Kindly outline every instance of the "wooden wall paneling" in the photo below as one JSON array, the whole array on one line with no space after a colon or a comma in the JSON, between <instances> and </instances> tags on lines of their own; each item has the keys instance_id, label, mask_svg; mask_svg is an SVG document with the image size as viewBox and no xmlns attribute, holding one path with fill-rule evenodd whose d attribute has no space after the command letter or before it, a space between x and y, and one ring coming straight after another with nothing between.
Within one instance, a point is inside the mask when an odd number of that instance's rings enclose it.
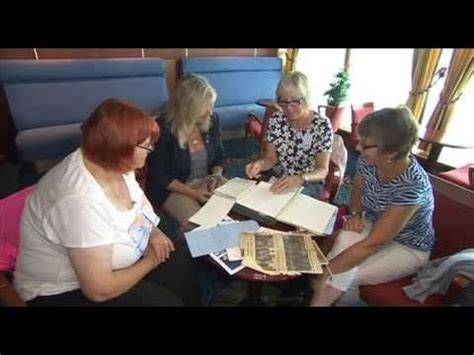
<instances>
[{"instance_id":1,"label":"wooden wall paneling","mask_svg":"<svg viewBox=\"0 0 474 355\"><path fill-rule=\"evenodd\" d=\"M145 53L145 57L156 57L161 58L167 60L177 60L185 56L185 49L183 48L146 48L144 49Z\"/></svg>"},{"instance_id":2,"label":"wooden wall paneling","mask_svg":"<svg viewBox=\"0 0 474 355\"><path fill-rule=\"evenodd\" d=\"M178 65L179 65L177 60L165 60L166 66L166 77L168 89L169 93L175 87L177 82L179 78Z\"/></svg>"},{"instance_id":3,"label":"wooden wall paneling","mask_svg":"<svg viewBox=\"0 0 474 355\"><path fill-rule=\"evenodd\" d=\"M34 51L33 48L0 48L0 59L35 59Z\"/></svg>"},{"instance_id":4,"label":"wooden wall paneling","mask_svg":"<svg viewBox=\"0 0 474 355\"><path fill-rule=\"evenodd\" d=\"M138 58L142 56L141 52L141 48L37 48L38 58L40 59L84 59L91 58L89 59L98 58Z\"/></svg>"},{"instance_id":5,"label":"wooden wall paneling","mask_svg":"<svg viewBox=\"0 0 474 355\"><path fill-rule=\"evenodd\" d=\"M278 48L257 48L257 56L278 56Z\"/></svg>"},{"instance_id":6,"label":"wooden wall paneling","mask_svg":"<svg viewBox=\"0 0 474 355\"><path fill-rule=\"evenodd\" d=\"M254 48L188 48L188 57L214 56L254 56Z\"/></svg>"}]
</instances>

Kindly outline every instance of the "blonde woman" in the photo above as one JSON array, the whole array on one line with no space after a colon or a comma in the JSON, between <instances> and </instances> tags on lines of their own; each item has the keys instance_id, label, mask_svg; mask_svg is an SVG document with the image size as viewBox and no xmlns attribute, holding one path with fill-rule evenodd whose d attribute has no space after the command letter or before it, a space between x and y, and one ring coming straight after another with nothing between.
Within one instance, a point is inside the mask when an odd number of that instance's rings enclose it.
<instances>
[{"instance_id":1,"label":"blonde woman","mask_svg":"<svg viewBox=\"0 0 474 355\"><path fill-rule=\"evenodd\" d=\"M158 118L162 134L149 158L148 189L148 196L156 208L160 207L179 222L183 231L189 230L192 226L188 219L208 200L214 189L222 184L225 180L222 175L223 169L224 153L221 138L219 120L213 109L217 94L214 89L204 77L194 74L189 74L181 80L171 94L166 112Z\"/></svg>"},{"instance_id":2,"label":"blonde woman","mask_svg":"<svg viewBox=\"0 0 474 355\"><path fill-rule=\"evenodd\" d=\"M310 182L316 182L324 180L328 172L329 163L333 137L331 124L328 118L321 116L309 107L309 86L307 77L302 72L291 72L282 78L277 88L277 102L282 110L274 113L269 120L263 151L258 158L246 166L246 173L249 178L259 178L262 172L267 171L279 178L272 186L272 191L279 194L290 188L306 185ZM306 191L310 193L311 185L307 185Z\"/></svg>"}]
</instances>

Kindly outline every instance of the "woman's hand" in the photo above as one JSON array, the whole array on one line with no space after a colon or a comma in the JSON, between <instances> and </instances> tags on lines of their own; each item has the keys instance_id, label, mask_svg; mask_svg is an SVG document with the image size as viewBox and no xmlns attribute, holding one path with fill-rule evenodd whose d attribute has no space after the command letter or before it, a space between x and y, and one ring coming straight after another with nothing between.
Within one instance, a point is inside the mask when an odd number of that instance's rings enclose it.
<instances>
[{"instance_id":1,"label":"woman's hand","mask_svg":"<svg viewBox=\"0 0 474 355\"><path fill-rule=\"evenodd\" d=\"M216 188L218 187L219 183L222 179L222 175L220 174L212 174L212 175L208 177L208 181L207 188L208 192L213 193Z\"/></svg>"},{"instance_id":2,"label":"woman's hand","mask_svg":"<svg viewBox=\"0 0 474 355\"><path fill-rule=\"evenodd\" d=\"M343 230L354 231L358 233L361 233L365 226L365 225L361 217L357 216L348 215L343 217Z\"/></svg>"},{"instance_id":3,"label":"woman's hand","mask_svg":"<svg viewBox=\"0 0 474 355\"><path fill-rule=\"evenodd\" d=\"M175 250L174 245L170 239L163 233L159 229L155 229L152 233L150 237L149 244L150 249L147 253L153 252L156 256L157 261L158 265L166 261L169 257L171 252Z\"/></svg>"},{"instance_id":4,"label":"woman's hand","mask_svg":"<svg viewBox=\"0 0 474 355\"><path fill-rule=\"evenodd\" d=\"M289 176L280 178L276 181L273 184L270 188L270 191L277 194L283 193L287 191L289 189L302 186L304 182L304 180L301 175L292 175L294 176Z\"/></svg>"},{"instance_id":5,"label":"woman's hand","mask_svg":"<svg viewBox=\"0 0 474 355\"><path fill-rule=\"evenodd\" d=\"M202 189L193 189L191 197L195 199L197 201L203 204L207 202L208 200L212 195L212 193L206 190Z\"/></svg>"},{"instance_id":6,"label":"woman's hand","mask_svg":"<svg viewBox=\"0 0 474 355\"><path fill-rule=\"evenodd\" d=\"M261 174L260 173L262 169L263 163L263 161L261 160L256 160L246 165L246 172L247 176L251 179L255 179L260 178Z\"/></svg>"}]
</instances>

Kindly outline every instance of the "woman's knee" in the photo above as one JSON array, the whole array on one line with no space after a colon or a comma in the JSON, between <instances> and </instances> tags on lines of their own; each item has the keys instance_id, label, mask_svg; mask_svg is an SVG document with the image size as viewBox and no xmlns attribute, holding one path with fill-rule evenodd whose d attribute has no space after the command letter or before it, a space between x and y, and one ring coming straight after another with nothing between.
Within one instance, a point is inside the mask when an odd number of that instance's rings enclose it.
<instances>
[{"instance_id":1,"label":"woman's knee","mask_svg":"<svg viewBox=\"0 0 474 355\"><path fill-rule=\"evenodd\" d=\"M365 238L363 234L352 231L348 231L342 230L337 236L334 242L334 244L327 256L328 259L332 259L343 251L347 249L354 244Z\"/></svg>"}]
</instances>

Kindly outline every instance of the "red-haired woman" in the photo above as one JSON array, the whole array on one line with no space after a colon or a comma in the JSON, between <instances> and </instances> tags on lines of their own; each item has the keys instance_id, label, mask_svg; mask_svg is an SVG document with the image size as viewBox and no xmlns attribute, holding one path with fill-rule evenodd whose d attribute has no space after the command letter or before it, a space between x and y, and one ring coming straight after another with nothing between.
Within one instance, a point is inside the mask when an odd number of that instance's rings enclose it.
<instances>
[{"instance_id":1,"label":"red-haired woman","mask_svg":"<svg viewBox=\"0 0 474 355\"><path fill-rule=\"evenodd\" d=\"M143 166L159 134L159 128L149 116L135 105L116 99L108 99L100 104L82 126L82 140L81 147L69 155L44 176L27 202L21 222L21 245L14 278L15 287L28 305L67 306L113 305L151 306L156 305L194 305L200 303L200 290L189 254L185 249L174 245L157 227L159 219L135 179L134 170Z\"/></svg>"}]
</instances>

